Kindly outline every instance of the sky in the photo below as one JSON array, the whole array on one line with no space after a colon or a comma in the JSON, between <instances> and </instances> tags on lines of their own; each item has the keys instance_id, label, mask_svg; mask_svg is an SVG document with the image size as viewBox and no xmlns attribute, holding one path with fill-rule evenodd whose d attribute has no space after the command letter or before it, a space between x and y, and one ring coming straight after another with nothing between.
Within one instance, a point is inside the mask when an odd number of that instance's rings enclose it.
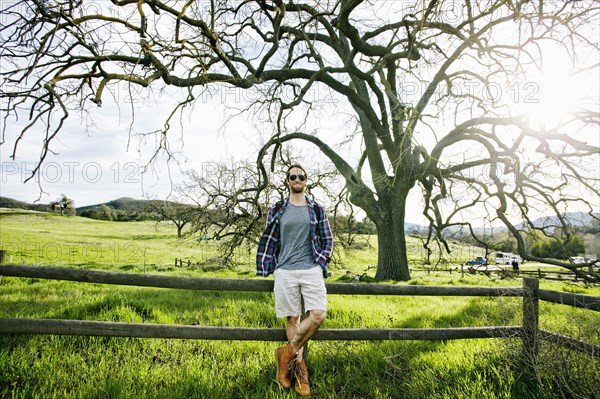
<instances>
[{"instance_id":1,"label":"sky","mask_svg":"<svg viewBox=\"0 0 600 399\"><path fill-rule=\"evenodd\" d=\"M164 156L150 163L150 158L157 144L155 135L140 136L139 133L150 132L162 126L175 97L167 91L161 96L155 93L154 99L120 99L118 93L114 97L116 102L104 101L102 108L92 108L85 120L75 111L52 148L54 153L48 156L39 176L27 182L40 151L39 137L29 136L20 144L15 160L11 159L12 147L5 145L0 146L0 158L2 166L2 180L1 195L28 202L39 200L42 204L51 201L64 194L73 199L77 207L101 203L121 197L145 198L150 197L165 198L181 178L181 172L189 168L208 169L207 163L226 162L237 157L248 157L253 151L251 126L241 117L235 123L235 128L222 127L228 112L216 101L200 101L190 115L182 120L184 134L175 126L172 133L170 151L175 155L173 161L168 162ZM13 126L10 135L18 133L17 128Z\"/></svg>"},{"instance_id":2,"label":"sky","mask_svg":"<svg viewBox=\"0 0 600 399\"><path fill-rule=\"evenodd\" d=\"M126 89L113 91L110 98L104 100L102 107L91 107L87 113L73 111L37 176L27 182L41 151L40 143L41 131L30 131L20 143L14 161L12 157L14 139L24 122L9 124L7 143L0 146L1 181L0 196L31 203L48 203L57 199L63 194L72 199L77 207L99 204L123 197L142 199L173 199L174 190L184 179L183 173L192 169L203 174L214 172L217 163L233 164L246 160L254 162L261 145L274 128L251 119L252 114L237 115L239 108L246 106L252 95L240 89L218 84L211 87L210 93L199 97L193 108L186 110L181 118L177 118L169 134L169 150L174 156L168 160L164 153L155 160L151 160L158 143L155 134L142 135L162 127L167 116L183 95L176 89L139 93L133 100ZM312 171L333 167L313 146L295 146L302 162ZM341 122L330 116L318 121L319 129L325 133L339 130Z\"/></svg>"},{"instance_id":3,"label":"sky","mask_svg":"<svg viewBox=\"0 0 600 399\"><path fill-rule=\"evenodd\" d=\"M88 113L73 112L56 141L38 176L25 183L40 155L40 132L31 131L20 144L15 159L11 158L14 139L25 121L11 122L7 132L8 141L0 146L0 195L27 202L49 203L64 194L73 199L77 207L103 203L121 197L166 199L173 191L173 187L182 181L182 172L191 169L209 173L216 163L229 163L244 160L254 160L262 141L270 134L269 127L247 119L252 115L242 115L230 120L237 107L242 107L252 99L250 92L224 85L216 85L199 98L193 109L186 111L181 119L174 120L169 147L175 158L168 161L164 156L148 163L157 144L155 135L141 135L159 128L174 105L174 100L184 96L176 90L132 91L123 86L109 88L111 96L105 97L102 107L91 107ZM518 98L516 111L528 111L542 122L557 116L579 97L598 90L598 76L569 77L563 66L568 63L549 62L544 74L532 77L533 86L522 85L502 88L504 95ZM323 115L307 129L318 129L323 136L339 135L347 129L342 120L345 112L342 107L338 116L330 114ZM306 147L302 153L305 158L304 163L316 168L327 167L327 161ZM407 223L424 223L419 211L407 214ZM328 93L313 93L318 97L324 97ZM410 201L419 202L417 196ZM528 96L535 101L525 101Z\"/></svg>"}]
</instances>

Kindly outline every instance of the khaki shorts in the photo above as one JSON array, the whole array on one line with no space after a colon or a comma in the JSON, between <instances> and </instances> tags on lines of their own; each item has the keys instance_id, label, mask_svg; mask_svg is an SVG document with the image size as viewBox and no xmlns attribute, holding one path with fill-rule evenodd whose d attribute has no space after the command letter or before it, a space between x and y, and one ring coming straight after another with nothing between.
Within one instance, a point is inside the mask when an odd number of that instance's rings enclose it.
<instances>
[{"instance_id":1,"label":"khaki shorts","mask_svg":"<svg viewBox=\"0 0 600 399\"><path fill-rule=\"evenodd\" d=\"M274 278L274 289L276 317L281 318L291 316L300 316L302 313L301 303L302 297L304 300L305 311L316 310L327 311L327 295L322 268L318 265L308 270L292 270L276 269L273 274Z\"/></svg>"}]
</instances>

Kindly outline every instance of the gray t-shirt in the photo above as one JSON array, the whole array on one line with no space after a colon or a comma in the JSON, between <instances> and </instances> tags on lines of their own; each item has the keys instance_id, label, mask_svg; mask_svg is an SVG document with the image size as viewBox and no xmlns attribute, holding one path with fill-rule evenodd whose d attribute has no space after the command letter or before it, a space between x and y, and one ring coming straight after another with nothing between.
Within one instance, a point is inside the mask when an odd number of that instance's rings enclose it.
<instances>
[{"instance_id":1,"label":"gray t-shirt","mask_svg":"<svg viewBox=\"0 0 600 399\"><path fill-rule=\"evenodd\" d=\"M312 250L312 246L310 238L310 219L308 205L297 206L289 203L286 208L280 219L280 247L277 265L277 268L288 270L296 270L309 269L315 266Z\"/></svg>"}]
</instances>

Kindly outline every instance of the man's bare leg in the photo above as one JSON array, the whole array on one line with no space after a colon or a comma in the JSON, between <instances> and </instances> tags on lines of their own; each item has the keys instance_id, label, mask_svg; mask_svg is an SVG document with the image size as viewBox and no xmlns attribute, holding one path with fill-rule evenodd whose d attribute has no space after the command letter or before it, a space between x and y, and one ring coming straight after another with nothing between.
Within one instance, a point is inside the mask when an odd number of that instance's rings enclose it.
<instances>
[{"instance_id":1,"label":"man's bare leg","mask_svg":"<svg viewBox=\"0 0 600 399\"><path fill-rule=\"evenodd\" d=\"M302 350L303 346L312 338L318 329L323 323L326 317L326 312L321 310L313 310L309 312L308 317L301 321L299 317L288 317L286 324L286 334L294 353L297 353L297 358L299 362L303 359Z\"/></svg>"}]
</instances>

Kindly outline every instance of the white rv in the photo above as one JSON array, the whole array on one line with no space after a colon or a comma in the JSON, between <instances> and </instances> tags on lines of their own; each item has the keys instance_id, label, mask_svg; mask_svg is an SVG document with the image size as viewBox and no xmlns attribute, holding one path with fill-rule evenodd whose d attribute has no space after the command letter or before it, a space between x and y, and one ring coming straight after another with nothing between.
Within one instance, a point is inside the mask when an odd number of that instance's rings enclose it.
<instances>
[{"instance_id":1,"label":"white rv","mask_svg":"<svg viewBox=\"0 0 600 399\"><path fill-rule=\"evenodd\" d=\"M513 253L497 252L495 255L495 261L497 265L511 265L513 261L515 261L520 264L522 263L522 258L518 255Z\"/></svg>"}]
</instances>

